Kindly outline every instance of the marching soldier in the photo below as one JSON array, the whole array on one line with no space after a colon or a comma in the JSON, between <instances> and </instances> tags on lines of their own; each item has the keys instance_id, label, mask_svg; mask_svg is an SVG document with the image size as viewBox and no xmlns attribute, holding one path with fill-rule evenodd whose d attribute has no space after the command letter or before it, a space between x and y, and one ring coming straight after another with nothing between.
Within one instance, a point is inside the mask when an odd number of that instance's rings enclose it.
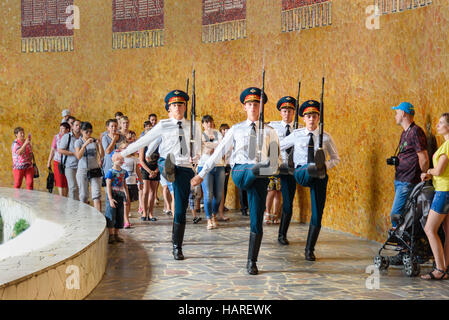
<instances>
[{"instance_id":1,"label":"marching soldier","mask_svg":"<svg viewBox=\"0 0 449 320\"><path fill-rule=\"evenodd\" d=\"M252 275L258 274L258 271L256 263L263 235L263 218L267 193L268 180L268 176L276 175L278 171L279 161L279 156L269 168L267 162L271 143L275 143L278 151L278 138L275 130L264 124L262 151L259 163L256 158L257 137L260 132L257 123L259 120L261 99L264 104L269 100L265 94L261 97L263 92L258 88L251 87L244 90L240 96L240 100L247 115L247 120L232 126L205 164L200 172L191 181L192 187L201 183L205 175L213 169L215 165L222 157L226 153L233 148L230 163L232 167L231 175L233 180L237 187L247 191L249 203L251 229L249 243L247 267L247 272Z\"/></svg>"},{"instance_id":2,"label":"marching soldier","mask_svg":"<svg viewBox=\"0 0 449 320\"><path fill-rule=\"evenodd\" d=\"M303 186L310 188L312 213L305 250L305 259L311 261L315 261L314 249L321 227L321 223L326 197L326 193L328 178L326 171L336 166L340 161L335 144L328 133L323 132L323 147L325 154L329 155L330 159L326 161L322 156L315 159L315 153L318 148L319 135L320 103L314 100L309 100L302 104L299 111L299 115L304 118L305 127L296 130L282 140L280 146L281 151L294 146L294 164L295 166L294 177L297 183Z\"/></svg>"},{"instance_id":3,"label":"marching soldier","mask_svg":"<svg viewBox=\"0 0 449 320\"><path fill-rule=\"evenodd\" d=\"M180 90L175 90L168 93L165 98L166 110L170 112L171 118L162 120L142 137L138 140L130 145L121 153L123 157L133 153L143 147L151 144L160 142L159 149L160 157L158 161L159 169L161 173L168 181L173 183L175 202L175 208L173 228L172 232L173 254L175 260L183 260L184 256L182 250L182 245L184 236L189 193L190 193L190 185L189 181L194 177L193 162L199 158L201 147L201 143L193 143L195 158L193 160L190 156L190 144L188 140L190 136L191 124L184 117L189 97L186 93ZM194 138L201 137L201 130L200 126L194 126Z\"/></svg>"},{"instance_id":4,"label":"marching soldier","mask_svg":"<svg viewBox=\"0 0 449 320\"><path fill-rule=\"evenodd\" d=\"M287 239L287 232L292 216L293 200L295 195L296 187L295 178L291 175L285 175L281 174L280 177L281 181L282 205L282 213L278 235L278 242L283 245L288 245L289 243ZM296 99L290 96L285 96L278 101L277 108L280 112L282 120L270 122L269 125L275 129L281 142L293 132L293 126L294 122L293 120L295 111ZM282 159L284 166L288 166L288 157L293 148L291 147L281 152Z\"/></svg>"}]
</instances>

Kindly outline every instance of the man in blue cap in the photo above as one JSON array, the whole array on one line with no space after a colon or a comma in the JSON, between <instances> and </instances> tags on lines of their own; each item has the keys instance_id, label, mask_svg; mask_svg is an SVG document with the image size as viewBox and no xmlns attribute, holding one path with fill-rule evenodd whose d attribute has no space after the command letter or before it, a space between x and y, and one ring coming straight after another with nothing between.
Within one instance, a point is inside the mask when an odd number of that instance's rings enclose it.
<instances>
[{"instance_id":1,"label":"man in blue cap","mask_svg":"<svg viewBox=\"0 0 449 320\"><path fill-rule=\"evenodd\" d=\"M316 244L321 227L321 222L325 204L328 176L325 172L330 169L336 166L340 161L335 144L329 134L324 131L323 138L323 150L330 158L329 160L321 159L315 159L315 153L319 146L319 135L320 103L314 100L308 100L302 104L299 111L299 115L304 118L305 127L295 130L281 141L280 147L281 151L293 147L295 168L294 177L297 183L310 189L312 212L305 250L305 259L309 261L315 261L314 249ZM324 179L321 171L324 167ZM326 161L321 164L320 161Z\"/></svg>"},{"instance_id":2,"label":"man in blue cap","mask_svg":"<svg viewBox=\"0 0 449 320\"><path fill-rule=\"evenodd\" d=\"M429 157L427 151L427 141L425 133L422 128L415 124L414 119L415 112L414 107L410 102L403 102L391 108L396 111L395 116L396 124L401 126L403 130L399 144L394 155L399 161L389 162L395 165L395 179L394 183L395 189L395 196L391 211L392 223L394 229L397 225L392 216L403 214L407 198L412 190L421 180L420 178L421 172L426 172L429 167ZM402 254L390 258L390 264L395 265L402 264Z\"/></svg>"},{"instance_id":3,"label":"man in blue cap","mask_svg":"<svg viewBox=\"0 0 449 320\"><path fill-rule=\"evenodd\" d=\"M277 175L280 161L279 154L269 168L266 167L267 159L278 151L279 141L275 130L267 125L264 125L263 134L259 131L258 124L261 101L265 104L268 100L266 95L262 96L260 88L251 87L244 90L240 96L240 100L247 115L247 120L232 126L205 164L200 172L191 181L192 187L200 184L207 173L214 168L216 162L224 156L229 150L233 149L230 161L232 168L231 174L233 180L237 187L247 191L248 195L250 222L251 229L249 243L247 266L247 272L252 275L258 274L258 269L256 264L263 234L263 216L265 209L268 181L268 176ZM262 150L257 149L257 138L260 132L263 138ZM256 153L261 151L260 163L257 161ZM271 148L274 144L277 148Z\"/></svg>"},{"instance_id":4,"label":"man in blue cap","mask_svg":"<svg viewBox=\"0 0 449 320\"><path fill-rule=\"evenodd\" d=\"M159 151L160 157L158 161L159 169L161 173L169 182L173 182L174 195L175 201L175 209L172 235L173 249L173 255L175 260L184 260L182 249L186 219L186 212L188 204L188 198L190 191L190 181L194 175L193 166L193 161L198 160L201 152L201 132L201 126L194 126L194 160L190 156L190 143L188 143L191 129L191 124L184 117L189 96L184 92L180 90L173 90L165 96L166 110L170 112L170 119L166 119L162 120L142 137L138 140L127 147L121 154L124 157L135 152L141 148L154 144L159 144Z\"/></svg>"},{"instance_id":5,"label":"man in blue cap","mask_svg":"<svg viewBox=\"0 0 449 320\"><path fill-rule=\"evenodd\" d=\"M293 204L296 188L296 181L292 175L286 175L280 174L282 199L282 212L278 235L278 242L283 245L288 245L287 234L292 215ZM285 96L280 99L277 104L277 109L279 110L282 121L273 121L268 124L275 129L281 142L294 131L293 122L295 111L296 99L290 96ZM284 166L288 166L288 158L293 148L281 151L282 159Z\"/></svg>"}]
</instances>

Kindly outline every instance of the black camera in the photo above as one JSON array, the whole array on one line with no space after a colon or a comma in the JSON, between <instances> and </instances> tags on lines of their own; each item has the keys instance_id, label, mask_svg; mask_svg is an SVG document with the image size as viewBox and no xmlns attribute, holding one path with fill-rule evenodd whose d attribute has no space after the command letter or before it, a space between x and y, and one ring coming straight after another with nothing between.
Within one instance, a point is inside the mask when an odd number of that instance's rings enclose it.
<instances>
[{"instance_id":1,"label":"black camera","mask_svg":"<svg viewBox=\"0 0 449 320\"><path fill-rule=\"evenodd\" d=\"M393 156L389 158L385 161L387 161L387 165L398 166L399 164L399 158L397 156Z\"/></svg>"}]
</instances>

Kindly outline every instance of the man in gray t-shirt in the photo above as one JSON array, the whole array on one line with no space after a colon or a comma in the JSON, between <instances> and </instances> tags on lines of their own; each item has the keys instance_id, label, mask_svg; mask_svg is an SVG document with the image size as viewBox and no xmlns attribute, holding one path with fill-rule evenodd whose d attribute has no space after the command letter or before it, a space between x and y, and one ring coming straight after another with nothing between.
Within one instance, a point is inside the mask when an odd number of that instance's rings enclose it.
<instances>
[{"instance_id":1,"label":"man in gray t-shirt","mask_svg":"<svg viewBox=\"0 0 449 320\"><path fill-rule=\"evenodd\" d=\"M80 130L80 120L75 120L72 125L72 131L64 135L58 143L57 145L58 151L61 155L61 163L65 163L65 167L64 174L66 177L68 185L68 197L75 200L79 200L79 192L78 185L76 180L76 176L78 164L78 160L75 155L75 142L79 139L81 135Z\"/></svg>"},{"instance_id":2,"label":"man in gray t-shirt","mask_svg":"<svg viewBox=\"0 0 449 320\"><path fill-rule=\"evenodd\" d=\"M108 119L107 124L108 134L102 136L102 144L105 154L102 167L105 174L112 168L113 162L112 164L111 153L117 149L119 143L127 139L126 137L118 133L118 123L116 119Z\"/></svg>"},{"instance_id":3,"label":"man in gray t-shirt","mask_svg":"<svg viewBox=\"0 0 449 320\"><path fill-rule=\"evenodd\" d=\"M62 156L61 157L61 163L65 163L65 167L67 168L76 169L78 166L78 160L74 154L75 152L75 143L78 138L74 136L73 132L68 132L70 133L65 134L58 143L57 145L58 151ZM68 150L71 154L63 152Z\"/></svg>"}]
</instances>

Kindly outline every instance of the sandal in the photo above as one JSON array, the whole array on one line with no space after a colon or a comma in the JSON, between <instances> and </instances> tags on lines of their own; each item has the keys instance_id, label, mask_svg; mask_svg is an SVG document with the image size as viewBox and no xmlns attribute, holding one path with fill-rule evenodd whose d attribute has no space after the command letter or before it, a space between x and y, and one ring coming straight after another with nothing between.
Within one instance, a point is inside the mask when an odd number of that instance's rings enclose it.
<instances>
[{"instance_id":1,"label":"sandal","mask_svg":"<svg viewBox=\"0 0 449 320\"><path fill-rule=\"evenodd\" d=\"M148 221L154 221L152 222L157 221L157 218L155 217L151 217L153 218L148 217Z\"/></svg>"},{"instance_id":2,"label":"sandal","mask_svg":"<svg viewBox=\"0 0 449 320\"><path fill-rule=\"evenodd\" d=\"M230 220L230 218L228 217L224 217L222 218L218 218L218 221L222 222L226 222Z\"/></svg>"},{"instance_id":3,"label":"sandal","mask_svg":"<svg viewBox=\"0 0 449 320\"><path fill-rule=\"evenodd\" d=\"M207 225L207 230L210 230L215 228L213 224L212 219L206 219L208 220Z\"/></svg>"},{"instance_id":4,"label":"sandal","mask_svg":"<svg viewBox=\"0 0 449 320\"><path fill-rule=\"evenodd\" d=\"M267 224L272 224L272 216L269 212L265 212L264 215L264 223Z\"/></svg>"},{"instance_id":5,"label":"sandal","mask_svg":"<svg viewBox=\"0 0 449 320\"><path fill-rule=\"evenodd\" d=\"M196 217L194 218L193 219L193 223L196 224L202 220L202 218L200 217Z\"/></svg>"},{"instance_id":6,"label":"sandal","mask_svg":"<svg viewBox=\"0 0 449 320\"><path fill-rule=\"evenodd\" d=\"M434 268L433 270L426 275L422 276L421 275L421 279L426 280L439 280L448 279L446 278L448 277L444 278L447 274L446 272L437 268ZM440 277L436 277L433 273L435 270L441 273L443 274ZM429 276L428 278L424 276Z\"/></svg>"}]
</instances>

